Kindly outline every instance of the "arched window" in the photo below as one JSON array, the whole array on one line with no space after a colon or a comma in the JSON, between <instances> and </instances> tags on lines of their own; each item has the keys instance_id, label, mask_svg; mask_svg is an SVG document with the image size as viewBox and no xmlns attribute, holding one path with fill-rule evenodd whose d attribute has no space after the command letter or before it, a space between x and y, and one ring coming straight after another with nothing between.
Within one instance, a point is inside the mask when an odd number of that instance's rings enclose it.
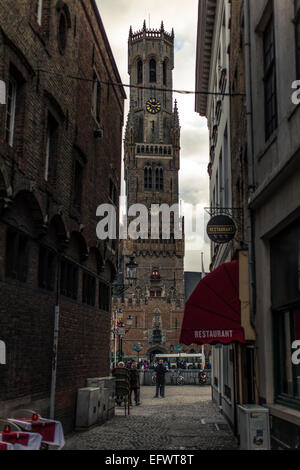
<instances>
[{"instance_id":1,"label":"arched window","mask_svg":"<svg viewBox=\"0 0 300 470\"><path fill-rule=\"evenodd\" d=\"M156 168L156 175L155 173L156 179L156 190L161 191L165 190L164 189L164 178L163 169L161 168Z\"/></svg>"},{"instance_id":2,"label":"arched window","mask_svg":"<svg viewBox=\"0 0 300 470\"><path fill-rule=\"evenodd\" d=\"M66 47L67 43L67 31L68 27L67 24L67 20L64 12L62 11L60 15L59 21L58 34L58 39L60 52L63 53Z\"/></svg>"},{"instance_id":3,"label":"arched window","mask_svg":"<svg viewBox=\"0 0 300 470\"><path fill-rule=\"evenodd\" d=\"M163 65L163 85L167 85L167 60L164 60Z\"/></svg>"},{"instance_id":4,"label":"arched window","mask_svg":"<svg viewBox=\"0 0 300 470\"><path fill-rule=\"evenodd\" d=\"M144 189L147 190L151 190L152 188L152 169L150 166L146 166L144 170Z\"/></svg>"},{"instance_id":5,"label":"arched window","mask_svg":"<svg viewBox=\"0 0 300 470\"><path fill-rule=\"evenodd\" d=\"M140 116L138 122L138 140L139 142L143 142L144 138L144 121L143 117Z\"/></svg>"},{"instance_id":6,"label":"arched window","mask_svg":"<svg viewBox=\"0 0 300 470\"><path fill-rule=\"evenodd\" d=\"M149 81L153 83L157 82L156 81L156 63L155 59L151 59L149 63L150 72Z\"/></svg>"},{"instance_id":7,"label":"arched window","mask_svg":"<svg viewBox=\"0 0 300 470\"><path fill-rule=\"evenodd\" d=\"M164 189L164 177L163 170L161 167L160 172L160 190L163 191Z\"/></svg>"},{"instance_id":8,"label":"arched window","mask_svg":"<svg viewBox=\"0 0 300 470\"><path fill-rule=\"evenodd\" d=\"M139 60L137 63L137 83L139 84L143 82L143 64L142 60Z\"/></svg>"}]
</instances>

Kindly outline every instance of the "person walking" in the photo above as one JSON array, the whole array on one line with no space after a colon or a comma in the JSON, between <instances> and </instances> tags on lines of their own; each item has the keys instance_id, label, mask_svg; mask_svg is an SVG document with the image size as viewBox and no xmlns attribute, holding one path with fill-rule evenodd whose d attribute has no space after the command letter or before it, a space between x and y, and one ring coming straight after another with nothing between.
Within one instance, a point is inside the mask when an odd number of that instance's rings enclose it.
<instances>
[{"instance_id":1,"label":"person walking","mask_svg":"<svg viewBox=\"0 0 300 470\"><path fill-rule=\"evenodd\" d=\"M137 407L138 406L140 405L140 378L139 371L135 362L133 361L129 370L130 374L130 405L132 405L132 392L134 392L134 399Z\"/></svg>"},{"instance_id":2,"label":"person walking","mask_svg":"<svg viewBox=\"0 0 300 470\"><path fill-rule=\"evenodd\" d=\"M153 397L158 399L159 395L163 398L165 397L165 375L167 371L167 370L164 365L162 360L160 360L158 365L157 365L155 369L156 373L156 395Z\"/></svg>"}]
</instances>

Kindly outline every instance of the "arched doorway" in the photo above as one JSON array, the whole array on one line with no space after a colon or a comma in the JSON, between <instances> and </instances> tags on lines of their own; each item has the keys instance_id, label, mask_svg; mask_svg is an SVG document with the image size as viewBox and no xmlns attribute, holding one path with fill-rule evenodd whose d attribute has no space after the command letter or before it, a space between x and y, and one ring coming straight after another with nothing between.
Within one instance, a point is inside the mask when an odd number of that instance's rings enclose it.
<instances>
[{"instance_id":1,"label":"arched doorway","mask_svg":"<svg viewBox=\"0 0 300 470\"><path fill-rule=\"evenodd\" d=\"M150 362L153 361L154 358L156 354L162 354L167 353L167 350L161 346L154 346L150 348L149 348L147 352L147 355L148 359Z\"/></svg>"}]
</instances>

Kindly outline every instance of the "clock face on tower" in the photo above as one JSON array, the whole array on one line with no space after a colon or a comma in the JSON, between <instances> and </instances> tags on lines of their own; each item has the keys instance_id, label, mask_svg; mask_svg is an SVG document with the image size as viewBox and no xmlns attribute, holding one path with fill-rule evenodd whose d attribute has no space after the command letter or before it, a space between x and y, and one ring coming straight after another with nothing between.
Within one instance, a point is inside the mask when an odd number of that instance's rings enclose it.
<instances>
[{"instance_id":1,"label":"clock face on tower","mask_svg":"<svg viewBox=\"0 0 300 470\"><path fill-rule=\"evenodd\" d=\"M159 101L154 98L150 98L147 102L146 104L146 108L149 113L154 114L159 113L161 109L161 105Z\"/></svg>"}]
</instances>

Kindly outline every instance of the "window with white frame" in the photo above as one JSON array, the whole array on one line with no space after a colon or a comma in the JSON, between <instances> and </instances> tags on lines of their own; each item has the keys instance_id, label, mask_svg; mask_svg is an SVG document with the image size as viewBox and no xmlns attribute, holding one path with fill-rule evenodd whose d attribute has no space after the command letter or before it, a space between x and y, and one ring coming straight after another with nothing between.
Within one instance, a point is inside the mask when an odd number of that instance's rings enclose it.
<instances>
[{"instance_id":1,"label":"window with white frame","mask_svg":"<svg viewBox=\"0 0 300 470\"><path fill-rule=\"evenodd\" d=\"M41 26L42 24L42 20L43 4L43 0L36 0L35 16L38 24Z\"/></svg>"},{"instance_id":2,"label":"window with white frame","mask_svg":"<svg viewBox=\"0 0 300 470\"><path fill-rule=\"evenodd\" d=\"M45 181L49 181L53 174L55 158L56 149L57 143L57 139L58 125L56 121L50 113L48 115L47 127L46 142L45 172L44 175Z\"/></svg>"},{"instance_id":3,"label":"window with white frame","mask_svg":"<svg viewBox=\"0 0 300 470\"><path fill-rule=\"evenodd\" d=\"M15 123L16 116L17 96L17 81L11 76L8 83L7 100L6 117L5 138L6 142L13 148L14 139Z\"/></svg>"}]
</instances>

